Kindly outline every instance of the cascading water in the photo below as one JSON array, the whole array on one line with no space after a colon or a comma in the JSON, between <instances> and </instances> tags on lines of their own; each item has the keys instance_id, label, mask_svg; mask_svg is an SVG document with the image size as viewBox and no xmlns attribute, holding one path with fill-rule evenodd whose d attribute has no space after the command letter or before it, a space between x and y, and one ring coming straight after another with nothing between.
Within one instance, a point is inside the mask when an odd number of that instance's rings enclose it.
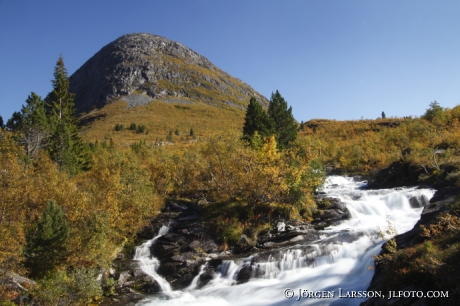
<instances>
[{"instance_id":1,"label":"cascading water","mask_svg":"<svg viewBox=\"0 0 460 306\"><path fill-rule=\"evenodd\" d=\"M144 243L140 246L136 247L135 251L135 255L133 259L139 262L139 266L142 271L154 279L159 285L161 289L164 294L169 295L173 292L169 283L156 272L160 264L159 260L151 255L151 247L155 242L158 238L168 233L169 227L163 225L160 229L158 235L152 239Z\"/></svg>"},{"instance_id":2,"label":"cascading water","mask_svg":"<svg viewBox=\"0 0 460 306\"><path fill-rule=\"evenodd\" d=\"M350 212L351 218L320 232L321 239L278 250L278 254L268 256L265 261L254 262L255 256L234 260L225 260L216 270L215 277L202 288L197 289L198 275L185 291L171 291L168 283L163 291L170 294L151 296L137 305L291 305L359 305L365 299L355 298L344 298L348 293L354 291L366 291L374 273L368 267L373 265L372 255L379 254L383 241L378 231L384 231L390 223L399 233L410 230L419 218L422 207L412 208L411 203L416 199L421 203L425 203L434 195L434 190L428 189L406 188L378 190L362 190L366 182L355 182L350 178L334 176L328 178L323 190L328 197L339 198L346 206ZM253 278L249 282L237 285L236 276L240 270L250 264ZM311 293L324 292L322 296L298 297L303 289ZM285 297L286 289L292 289L293 296L289 299ZM151 273L157 281L157 273ZM154 243L157 235L150 243ZM203 266L199 274L203 272Z\"/></svg>"}]
</instances>

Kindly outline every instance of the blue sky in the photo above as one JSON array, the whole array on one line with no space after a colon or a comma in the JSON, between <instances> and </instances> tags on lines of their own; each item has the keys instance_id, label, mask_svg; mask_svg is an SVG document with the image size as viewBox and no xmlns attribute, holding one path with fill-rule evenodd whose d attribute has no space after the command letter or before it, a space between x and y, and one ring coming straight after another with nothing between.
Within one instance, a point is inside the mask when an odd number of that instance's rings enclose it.
<instances>
[{"instance_id":1,"label":"blue sky","mask_svg":"<svg viewBox=\"0 0 460 306\"><path fill-rule=\"evenodd\" d=\"M296 119L306 121L314 118L345 119L378 118L383 110L388 116L421 116L432 101L437 100L441 106L452 108L460 103L460 1L388 0L384 1L302 0L279 1L263 0L236 1L194 0L137 1L103 0L56 1L0 0L0 113L6 122L14 111L18 111L32 90L44 97L50 91L55 61L62 54L70 75L106 44L125 34L144 31L177 41L203 55L220 68L247 83L268 98L277 89L292 107Z\"/></svg>"}]
</instances>

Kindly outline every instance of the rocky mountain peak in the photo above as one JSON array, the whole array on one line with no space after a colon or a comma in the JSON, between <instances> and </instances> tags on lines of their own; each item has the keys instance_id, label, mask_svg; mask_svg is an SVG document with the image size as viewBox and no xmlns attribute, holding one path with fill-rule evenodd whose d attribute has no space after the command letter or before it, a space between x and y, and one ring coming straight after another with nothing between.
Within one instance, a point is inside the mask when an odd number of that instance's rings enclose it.
<instances>
[{"instance_id":1,"label":"rocky mountain peak","mask_svg":"<svg viewBox=\"0 0 460 306\"><path fill-rule=\"evenodd\" d=\"M156 99L169 100L179 103L204 103L219 106L225 105L241 108L245 108L251 96L255 96L263 105L268 105L267 99L258 93L248 85L226 73L215 66L206 58L181 44L163 37L146 33L126 34L105 46L91 58L70 77L70 91L76 94L75 103L78 112L87 112L95 108L100 108L108 103L124 99L130 107L145 104Z\"/></svg>"}]
</instances>

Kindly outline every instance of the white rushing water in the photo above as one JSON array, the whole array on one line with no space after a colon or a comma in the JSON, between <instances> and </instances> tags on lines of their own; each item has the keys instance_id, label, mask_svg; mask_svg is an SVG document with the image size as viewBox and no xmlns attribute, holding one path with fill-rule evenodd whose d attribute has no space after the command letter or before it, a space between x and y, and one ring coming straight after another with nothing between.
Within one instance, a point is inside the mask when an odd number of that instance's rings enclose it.
<instances>
[{"instance_id":1,"label":"white rushing water","mask_svg":"<svg viewBox=\"0 0 460 306\"><path fill-rule=\"evenodd\" d=\"M159 260L152 256L150 251L151 247L155 242L158 238L168 233L169 227L163 225L160 229L158 235L152 239L144 243L140 246L136 247L135 251L135 255L133 259L139 262L139 266L142 270L145 273L154 279L159 285L163 293L167 294L171 294L173 291L170 285L164 278L157 274L156 270L157 270L160 264Z\"/></svg>"},{"instance_id":2,"label":"white rushing water","mask_svg":"<svg viewBox=\"0 0 460 306\"><path fill-rule=\"evenodd\" d=\"M352 216L350 219L321 231L321 238L317 241L282 249L277 257L269 256L266 262L257 262L257 277L244 284L236 285L235 277L240 269L251 262L252 257L235 260L225 260L217 270L213 279L203 287L197 290L198 276L188 288L182 291L173 291L167 282L155 273L158 261L148 253L151 245L162 233L136 250L136 259L140 260L148 274L152 276L162 287L164 294L152 296L137 304L145 306L150 305L301 305L358 305L366 299L355 298L341 298L339 293L341 289L342 296L351 291L362 291L367 290L374 272L368 268L373 265L372 255L379 254L383 242L378 232L387 228L388 220L400 234L411 229L417 221L423 208L411 208L409 198L430 199L435 190L410 188L375 190L362 190L365 182L354 182L352 178L333 176L328 178L323 190L329 197L339 198L346 205ZM299 298L299 288L310 292L327 291L327 297L319 298ZM285 297L285 289L292 289L294 295L291 299ZM199 274L205 270L203 266Z\"/></svg>"}]
</instances>

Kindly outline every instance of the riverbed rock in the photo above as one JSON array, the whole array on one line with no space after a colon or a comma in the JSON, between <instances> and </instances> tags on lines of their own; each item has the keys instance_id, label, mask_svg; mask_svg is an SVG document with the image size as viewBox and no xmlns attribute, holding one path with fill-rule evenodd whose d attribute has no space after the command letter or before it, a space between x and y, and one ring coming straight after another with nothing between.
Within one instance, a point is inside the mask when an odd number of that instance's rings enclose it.
<instances>
[{"instance_id":1,"label":"riverbed rock","mask_svg":"<svg viewBox=\"0 0 460 306\"><path fill-rule=\"evenodd\" d=\"M409 202L412 208L418 208L423 207L429 204L429 199L424 195L418 195L420 196L415 196L409 199Z\"/></svg>"},{"instance_id":2,"label":"riverbed rock","mask_svg":"<svg viewBox=\"0 0 460 306\"><path fill-rule=\"evenodd\" d=\"M215 241L210 237L203 226L200 214L195 203L187 201L172 201L167 203L161 214L141 233L143 238L148 232L151 236L146 239L151 239L157 235L161 227L165 225L169 225L169 229L168 233L158 238L151 247L151 254L160 260L161 264L157 271L157 273L165 278L171 285L172 289L182 289L190 284L199 271L201 266L205 264L210 254L214 254L219 252L219 247ZM203 282L207 278L203 276Z\"/></svg>"},{"instance_id":3,"label":"riverbed rock","mask_svg":"<svg viewBox=\"0 0 460 306\"><path fill-rule=\"evenodd\" d=\"M151 247L151 253L162 263L156 272L164 277L171 285L172 289L182 289L190 285L195 277L201 272L196 282L197 289L204 286L222 269L223 259L231 259L233 255L246 256L253 254L258 254L262 251L269 252L264 255L258 255L254 257L261 259L271 256L276 259L280 256L276 248L282 246L286 247L317 240L320 236L310 223L289 220L285 221L281 220L275 222L274 230L259 237L256 246L250 244L247 236L242 236L238 245L230 252L220 253L219 247L215 241L211 238L203 227L200 214L195 203L184 201L175 201L167 203L161 214L139 235L145 239L151 239L156 236L162 226L169 225L168 233L158 238ZM236 274L236 282L241 283L248 281L252 277L258 277L262 273L257 267L257 258L252 265L250 264ZM329 205L333 215L330 219L341 219L335 211L344 209L334 198ZM206 264L203 270L200 268ZM274 250L272 255L269 251ZM125 283L129 283L128 279Z\"/></svg>"},{"instance_id":4,"label":"riverbed rock","mask_svg":"<svg viewBox=\"0 0 460 306\"><path fill-rule=\"evenodd\" d=\"M317 197L316 200L318 204L319 209L314 213L314 219L311 223L316 230L321 230L325 228L343 220L350 219L351 215L344 203L341 203L339 199L326 197Z\"/></svg>"},{"instance_id":5,"label":"riverbed rock","mask_svg":"<svg viewBox=\"0 0 460 306\"><path fill-rule=\"evenodd\" d=\"M142 294L128 287L124 287L118 291L116 295L113 295L109 297L105 298L101 301L99 303L100 306L134 306L141 300L145 298L146 297Z\"/></svg>"},{"instance_id":6,"label":"riverbed rock","mask_svg":"<svg viewBox=\"0 0 460 306\"><path fill-rule=\"evenodd\" d=\"M391 188L405 186L414 186L419 184L419 176L423 173L423 169L417 165L410 163L406 161L401 160L394 162L388 167L379 171L378 172L373 179L369 182L368 187L370 189L376 189Z\"/></svg>"}]
</instances>

